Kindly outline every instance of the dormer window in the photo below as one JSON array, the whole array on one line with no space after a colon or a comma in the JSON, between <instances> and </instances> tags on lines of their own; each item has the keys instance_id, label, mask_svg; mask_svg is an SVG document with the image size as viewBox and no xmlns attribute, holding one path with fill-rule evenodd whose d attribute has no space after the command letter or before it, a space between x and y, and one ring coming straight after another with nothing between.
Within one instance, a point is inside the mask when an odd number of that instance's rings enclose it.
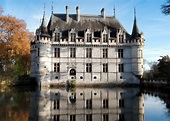
<instances>
[{"instance_id":1,"label":"dormer window","mask_svg":"<svg viewBox=\"0 0 170 121\"><path fill-rule=\"evenodd\" d=\"M55 37L54 40L55 42L59 42L60 40L60 33L55 33Z\"/></svg>"},{"instance_id":2,"label":"dormer window","mask_svg":"<svg viewBox=\"0 0 170 121\"><path fill-rule=\"evenodd\" d=\"M119 35L119 43L123 43L123 35Z\"/></svg>"},{"instance_id":3,"label":"dormer window","mask_svg":"<svg viewBox=\"0 0 170 121\"><path fill-rule=\"evenodd\" d=\"M92 42L92 39L91 34L87 34L87 42Z\"/></svg>"},{"instance_id":4,"label":"dormer window","mask_svg":"<svg viewBox=\"0 0 170 121\"><path fill-rule=\"evenodd\" d=\"M71 42L75 42L76 40L76 34L75 33L71 33Z\"/></svg>"},{"instance_id":5,"label":"dormer window","mask_svg":"<svg viewBox=\"0 0 170 121\"><path fill-rule=\"evenodd\" d=\"M103 42L106 43L108 42L108 35L107 34L103 34Z\"/></svg>"}]
</instances>

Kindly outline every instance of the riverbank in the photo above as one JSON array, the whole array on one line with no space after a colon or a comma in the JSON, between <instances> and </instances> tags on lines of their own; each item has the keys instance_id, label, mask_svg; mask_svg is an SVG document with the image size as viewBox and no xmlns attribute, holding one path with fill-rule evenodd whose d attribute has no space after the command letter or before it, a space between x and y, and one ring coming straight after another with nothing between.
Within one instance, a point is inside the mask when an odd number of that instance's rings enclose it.
<instances>
[{"instance_id":1,"label":"riverbank","mask_svg":"<svg viewBox=\"0 0 170 121\"><path fill-rule=\"evenodd\" d=\"M23 76L21 76L15 79L11 78L6 78L2 80L1 78L0 85L0 90L2 91L7 90L13 87L19 87L23 86L24 88L27 87L37 87L37 83L35 79L36 78L31 78L27 75Z\"/></svg>"},{"instance_id":2,"label":"riverbank","mask_svg":"<svg viewBox=\"0 0 170 121\"><path fill-rule=\"evenodd\" d=\"M170 85L169 81L162 81L158 80L160 81L156 81L152 80L154 81L141 81L140 87L143 89L150 90L157 90L166 91L170 91Z\"/></svg>"},{"instance_id":3,"label":"riverbank","mask_svg":"<svg viewBox=\"0 0 170 121\"><path fill-rule=\"evenodd\" d=\"M123 87L121 88L128 87L138 87L144 89L151 89L162 90L169 91L170 89L170 85L169 81L161 80L163 81L148 81L142 80L140 84L124 83L105 83L99 84L95 83L85 84L76 84L76 81L70 81L70 83L61 83L55 84L57 83L51 84L47 84L47 83L43 85L38 85L35 78L32 78L27 75L25 75L17 78L16 80L12 81L12 79L10 80L1 81L0 86L1 90L3 87L4 89L6 88L20 86L31 86L37 87L42 86L40 87L54 88L58 88L62 87L66 88L70 87L69 88L79 87L84 88L106 88Z\"/></svg>"}]
</instances>

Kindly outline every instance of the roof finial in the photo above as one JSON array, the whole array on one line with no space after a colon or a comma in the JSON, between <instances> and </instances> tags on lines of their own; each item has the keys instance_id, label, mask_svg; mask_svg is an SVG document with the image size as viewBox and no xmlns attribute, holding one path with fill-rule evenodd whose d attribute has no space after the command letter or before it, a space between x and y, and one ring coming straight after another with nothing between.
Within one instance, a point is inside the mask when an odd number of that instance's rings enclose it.
<instances>
[{"instance_id":1,"label":"roof finial","mask_svg":"<svg viewBox=\"0 0 170 121\"><path fill-rule=\"evenodd\" d=\"M41 26L42 19L40 17L40 24Z\"/></svg>"},{"instance_id":2,"label":"roof finial","mask_svg":"<svg viewBox=\"0 0 170 121\"><path fill-rule=\"evenodd\" d=\"M139 37L140 34L139 31L137 24L136 17L136 10L134 6L134 23L131 36L131 39L133 39L137 37Z\"/></svg>"},{"instance_id":3,"label":"roof finial","mask_svg":"<svg viewBox=\"0 0 170 121\"><path fill-rule=\"evenodd\" d=\"M134 6L134 18L136 21L136 8Z\"/></svg>"},{"instance_id":4,"label":"roof finial","mask_svg":"<svg viewBox=\"0 0 170 121\"><path fill-rule=\"evenodd\" d=\"M114 6L114 10L113 8L114 12L114 18L116 16L115 11L115 4Z\"/></svg>"},{"instance_id":5,"label":"roof finial","mask_svg":"<svg viewBox=\"0 0 170 121\"><path fill-rule=\"evenodd\" d=\"M51 10L53 15L53 0L52 1L52 5Z\"/></svg>"},{"instance_id":6,"label":"roof finial","mask_svg":"<svg viewBox=\"0 0 170 121\"><path fill-rule=\"evenodd\" d=\"M44 16L45 14L45 2L44 4Z\"/></svg>"}]
</instances>

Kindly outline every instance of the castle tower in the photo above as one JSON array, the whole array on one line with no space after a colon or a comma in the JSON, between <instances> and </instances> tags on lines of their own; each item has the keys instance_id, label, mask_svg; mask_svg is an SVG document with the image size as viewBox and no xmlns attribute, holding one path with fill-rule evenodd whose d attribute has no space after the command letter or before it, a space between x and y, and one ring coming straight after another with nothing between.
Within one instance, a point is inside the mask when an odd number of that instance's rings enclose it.
<instances>
[{"instance_id":1,"label":"castle tower","mask_svg":"<svg viewBox=\"0 0 170 121\"><path fill-rule=\"evenodd\" d=\"M36 41L35 39L36 46L35 51L36 49L36 57L35 55L36 59L36 74L37 80L39 83L41 79L41 83L46 83L48 79L47 79L49 71L50 71L49 66L50 66L49 63L49 52L50 54L49 50L50 42L49 44L51 36L48 33L46 22L45 7L44 5L44 13L41 25L36 31Z\"/></svg>"},{"instance_id":2,"label":"castle tower","mask_svg":"<svg viewBox=\"0 0 170 121\"><path fill-rule=\"evenodd\" d=\"M136 76L140 78L142 77L143 73L143 52L142 52L144 45L144 37L143 33L140 33L138 27L136 17L136 11L134 8L134 22L131 36L132 50L132 73Z\"/></svg>"}]
</instances>

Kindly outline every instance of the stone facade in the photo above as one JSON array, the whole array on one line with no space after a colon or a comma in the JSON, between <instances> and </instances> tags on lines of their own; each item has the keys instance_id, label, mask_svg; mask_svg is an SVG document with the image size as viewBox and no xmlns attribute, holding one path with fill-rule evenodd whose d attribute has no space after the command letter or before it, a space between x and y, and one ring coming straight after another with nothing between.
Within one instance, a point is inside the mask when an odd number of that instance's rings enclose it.
<instances>
[{"instance_id":1,"label":"stone facade","mask_svg":"<svg viewBox=\"0 0 170 121\"><path fill-rule=\"evenodd\" d=\"M115 16L105 16L105 9L101 9L101 15L84 15L80 14L80 8L76 6L76 14L69 14L69 8L70 7L66 6L66 14L56 14L52 13L49 23L46 26L46 20L45 11L43 18L41 26L36 31L36 38L34 42L31 42L31 76L36 78L41 85L62 84L70 83L71 80L73 80L78 84L108 84L112 83L116 84L125 83L133 83L138 84L140 80L139 79L143 73L143 57L144 37L142 33L139 33L139 31L136 20L136 16L135 14L132 35L127 32L116 18Z\"/></svg>"}]
</instances>

